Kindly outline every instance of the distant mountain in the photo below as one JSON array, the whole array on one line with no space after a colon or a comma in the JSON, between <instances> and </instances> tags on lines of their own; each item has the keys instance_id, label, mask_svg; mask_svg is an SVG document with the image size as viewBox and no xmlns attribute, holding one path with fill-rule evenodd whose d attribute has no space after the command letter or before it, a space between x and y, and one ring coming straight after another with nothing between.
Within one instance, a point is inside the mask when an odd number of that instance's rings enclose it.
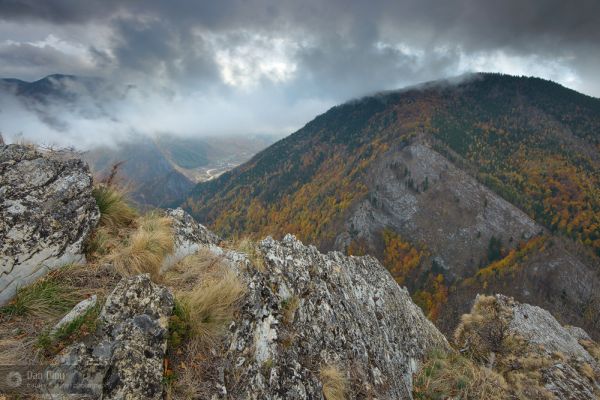
<instances>
[{"instance_id":1,"label":"distant mountain","mask_svg":"<svg viewBox=\"0 0 600 400\"><path fill-rule=\"evenodd\" d=\"M90 165L93 173L101 178L108 175L114 164L122 162L118 175L123 183L129 188L132 199L140 205L162 207L173 205L183 200L197 182L209 180L249 159L253 155L275 140L269 136L219 137L180 138L175 136L164 135L153 138L139 135L109 147L97 147L85 152L82 156Z\"/></svg>"},{"instance_id":2,"label":"distant mountain","mask_svg":"<svg viewBox=\"0 0 600 400\"><path fill-rule=\"evenodd\" d=\"M277 137L270 135L252 135L197 137L181 137L165 134L149 138L141 134L132 133L131 136L109 146L98 146L88 151L82 156L91 166L94 173L99 176L107 175L114 164L123 161L120 171L120 178L130 187L132 199L141 206L168 206L183 200L195 183L212 179L240 164L275 141ZM0 79L0 94L14 96L21 105L47 125L58 131L64 131L68 125L70 113L87 120L109 121L115 118L107 109L107 105L116 98L125 97L131 86L124 85L120 86L99 78L54 74L29 83L18 79ZM98 135L97 131L89 133Z\"/></svg>"},{"instance_id":3,"label":"distant mountain","mask_svg":"<svg viewBox=\"0 0 600 400\"><path fill-rule=\"evenodd\" d=\"M272 145L241 166L212 181L198 185L183 205L199 220L225 235L280 236L290 232L324 250L336 249L351 254L373 254L381 260L400 284L407 285L415 300L443 330L449 333L476 293L504 293L551 310L565 322L581 325L600 336L600 275L600 101L542 79L490 74L475 74L448 81L440 81L360 99L333 108L292 135Z\"/></svg>"}]
</instances>

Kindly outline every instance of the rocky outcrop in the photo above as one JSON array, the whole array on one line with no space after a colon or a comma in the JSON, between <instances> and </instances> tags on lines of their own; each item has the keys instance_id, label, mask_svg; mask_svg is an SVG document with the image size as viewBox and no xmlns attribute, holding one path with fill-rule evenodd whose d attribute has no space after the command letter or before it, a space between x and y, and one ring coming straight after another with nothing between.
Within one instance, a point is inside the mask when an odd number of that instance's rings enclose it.
<instances>
[{"instance_id":1,"label":"rocky outcrop","mask_svg":"<svg viewBox=\"0 0 600 400\"><path fill-rule=\"evenodd\" d=\"M541 372L545 386L557 399L597 399L600 392L600 383L597 379L600 375L600 362L580 343L591 342L586 332L580 328L574 327L564 327L547 311L539 307L519 303L508 297L500 295L495 295L498 302L512 311L512 318L509 325L509 330L526 340L530 349L534 349L547 356L548 361L553 359L552 355L560 354L557 361L552 362L550 366L543 368Z\"/></svg>"},{"instance_id":2,"label":"rocky outcrop","mask_svg":"<svg viewBox=\"0 0 600 400\"><path fill-rule=\"evenodd\" d=\"M161 267L162 272L166 270L185 257L198 251L203 246L215 246L221 241L219 237L202 225L197 222L187 213L181 208L175 209L167 209L164 214L172 220L172 228L174 236L174 252L166 257Z\"/></svg>"},{"instance_id":3,"label":"rocky outcrop","mask_svg":"<svg viewBox=\"0 0 600 400\"><path fill-rule=\"evenodd\" d=\"M86 343L77 343L66 349L55 361L45 376L56 378L48 383L50 392L55 398L124 399L163 399L163 363L167 343L168 321L173 309L174 299L169 290L153 283L147 274L123 279L108 298L100 314L98 332L87 339Z\"/></svg>"},{"instance_id":4,"label":"rocky outcrop","mask_svg":"<svg viewBox=\"0 0 600 400\"><path fill-rule=\"evenodd\" d=\"M392 399L411 398L412 375L428 351L433 348L447 348L446 339L422 313L412 301L406 289L399 287L386 270L373 257L347 257L337 252L321 255L314 246L306 246L289 234L280 242L268 238L259 243L257 253L250 259L239 253L227 251L223 254L247 282L248 291L238 319L231 325L218 366L213 394L220 398L277 399L323 399L323 384L319 371L328 366L333 366L347 379L349 391L367 398Z\"/></svg>"},{"instance_id":5,"label":"rocky outcrop","mask_svg":"<svg viewBox=\"0 0 600 400\"><path fill-rule=\"evenodd\" d=\"M31 146L15 145L0 146L0 304L5 303L13 297L17 289L32 282L52 269L66 264L83 262L85 258L83 254L83 245L91 230L99 219L99 212L92 194L92 179L87 165L80 160L59 152L50 152L42 153Z\"/></svg>"}]
</instances>

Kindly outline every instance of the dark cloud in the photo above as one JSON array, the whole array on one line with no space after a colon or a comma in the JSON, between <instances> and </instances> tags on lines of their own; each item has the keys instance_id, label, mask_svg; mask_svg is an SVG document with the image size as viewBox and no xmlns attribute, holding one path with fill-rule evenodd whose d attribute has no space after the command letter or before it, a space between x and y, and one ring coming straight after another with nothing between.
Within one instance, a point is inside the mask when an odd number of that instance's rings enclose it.
<instances>
[{"instance_id":1,"label":"dark cloud","mask_svg":"<svg viewBox=\"0 0 600 400\"><path fill-rule=\"evenodd\" d=\"M594 96L600 96L600 78L596 72L600 61L600 0L445 0L327 0L226 0L214 1L182 0L174 1L152 0L0 0L0 33L7 40L0 43L0 75L30 78L58 72L103 77L114 84L133 85L150 97L158 95L178 102L181 96L190 96L216 113L231 107L231 113L247 109L248 116L239 119L239 130L248 129L248 123L255 123L254 129L291 129L323 107L366 93L459 74L471 70L487 70L546 77ZM273 116L264 110L293 107L305 113L300 116L283 113ZM266 127L249 116L263 114L278 124ZM119 97L120 107L143 112L143 101L128 108ZM198 130L212 129L213 124L197 122ZM129 119L120 113L118 119Z\"/></svg>"}]
</instances>

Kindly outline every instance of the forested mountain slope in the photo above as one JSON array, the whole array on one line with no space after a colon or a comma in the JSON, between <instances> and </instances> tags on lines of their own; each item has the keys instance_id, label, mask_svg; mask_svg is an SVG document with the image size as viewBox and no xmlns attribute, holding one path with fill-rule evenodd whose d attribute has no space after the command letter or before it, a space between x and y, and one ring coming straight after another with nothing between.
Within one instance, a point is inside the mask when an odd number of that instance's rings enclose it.
<instances>
[{"instance_id":1,"label":"forested mountain slope","mask_svg":"<svg viewBox=\"0 0 600 400\"><path fill-rule=\"evenodd\" d=\"M600 101L545 80L493 74L477 74L454 81L435 82L403 90L379 94L340 105L319 116L296 133L266 149L245 164L211 182L198 185L184 204L198 219L225 235L244 233L259 237L270 234L277 237L290 232L322 249L338 249L353 254L371 253L379 258L401 284L407 285L416 301L446 331L453 327L459 314L467 310L473 293L501 291L523 301L545 306L567 323L582 324L597 335L598 289L598 256L600 252Z\"/></svg>"}]
</instances>

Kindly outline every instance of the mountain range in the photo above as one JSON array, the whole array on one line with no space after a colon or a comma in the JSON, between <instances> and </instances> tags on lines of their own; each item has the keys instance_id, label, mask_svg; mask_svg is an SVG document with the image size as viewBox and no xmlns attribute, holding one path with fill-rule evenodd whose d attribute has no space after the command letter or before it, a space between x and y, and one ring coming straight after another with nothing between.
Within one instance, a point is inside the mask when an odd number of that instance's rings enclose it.
<instances>
[{"instance_id":1,"label":"mountain range","mask_svg":"<svg viewBox=\"0 0 600 400\"><path fill-rule=\"evenodd\" d=\"M133 201L143 207L162 207L179 203L198 182L209 180L242 163L277 139L276 135L228 135L179 136L167 133L150 135L133 132L119 140L106 139L109 145L91 145L81 156L90 164L93 174L100 178L110 175L113 165L120 163L118 177L123 185L127 186ZM36 118L56 131L64 131L69 124L68 115L72 114L90 121L102 121L116 119L106 108L113 96L124 98L132 86L120 87L100 78L56 74L31 82L15 79L0 79L0 95L8 95Z\"/></svg>"},{"instance_id":2,"label":"mountain range","mask_svg":"<svg viewBox=\"0 0 600 400\"><path fill-rule=\"evenodd\" d=\"M324 251L337 250L354 255L371 254L379 258L399 283L408 287L415 301L442 330L450 333L477 293L501 293L547 308L565 323L581 325L598 337L600 325L597 318L600 305L600 101L543 79L481 73L373 95L337 106L312 120L297 132L262 151L246 163L210 181L196 186L183 204L192 215L224 236L280 237L289 232Z\"/></svg>"}]
</instances>

